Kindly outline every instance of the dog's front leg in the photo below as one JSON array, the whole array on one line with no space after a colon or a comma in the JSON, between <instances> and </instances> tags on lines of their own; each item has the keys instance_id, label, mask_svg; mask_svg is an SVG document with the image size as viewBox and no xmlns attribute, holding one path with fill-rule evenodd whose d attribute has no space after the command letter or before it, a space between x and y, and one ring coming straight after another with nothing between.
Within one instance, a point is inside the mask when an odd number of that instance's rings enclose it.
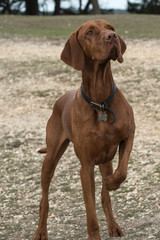
<instances>
[{"instance_id":1,"label":"dog's front leg","mask_svg":"<svg viewBox=\"0 0 160 240\"><path fill-rule=\"evenodd\" d=\"M128 162L130 154L132 149L134 136L134 133L132 133L129 138L121 142L119 146L119 163L117 168L115 172L110 176L104 179L105 185L105 186L109 191L118 189L121 183L126 179L127 175Z\"/></svg>"},{"instance_id":2,"label":"dog's front leg","mask_svg":"<svg viewBox=\"0 0 160 240\"><path fill-rule=\"evenodd\" d=\"M90 240L100 240L99 229L98 223L96 215L95 200L95 190L94 171L94 166L90 166L90 165L88 166L82 166L80 173L82 185L84 202L85 202L87 217L87 225L89 237Z\"/></svg>"}]
</instances>

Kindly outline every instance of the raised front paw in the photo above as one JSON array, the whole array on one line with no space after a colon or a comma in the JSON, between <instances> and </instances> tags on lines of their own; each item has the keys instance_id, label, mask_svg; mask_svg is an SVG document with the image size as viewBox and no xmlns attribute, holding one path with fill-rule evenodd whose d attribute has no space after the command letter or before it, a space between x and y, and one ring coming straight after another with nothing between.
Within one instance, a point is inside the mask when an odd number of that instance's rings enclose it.
<instances>
[{"instance_id":1,"label":"raised front paw","mask_svg":"<svg viewBox=\"0 0 160 240\"><path fill-rule=\"evenodd\" d=\"M104 179L104 183L107 190L111 191L112 190L117 190L122 182L124 182L127 176L127 173L123 171L120 171L116 170L115 173L108 177Z\"/></svg>"},{"instance_id":2,"label":"raised front paw","mask_svg":"<svg viewBox=\"0 0 160 240\"><path fill-rule=\"evenodd\" d=\"M117 190L119 187L120 186L119 182L116 182L113 175L110 176L104 179L104 183L106 188L108 191Z\"/></svg>"},{"instance_id":3,"label":"raised front paw","mask_svg":"<svg viewBox=\"0 0 160 240\"><path fill-rule=\"evenodd\" d=\"M110 236L113 237L120 237L124 236L124 234L120 227L119 226L116 222L111 223L113 224L108 225L108 231Z\"/></svg>"},{"instance_id":4,"label":"raised front paw","mask_svg":"<svg viewBox=\"0 0 160 240\"><path fill-rule=\"evenodd\" d=\"M36 232L33 240L48 240L48 236L47 231L42 230L44 231L37 229L37 231Z\"/></svg>"}]
</instances>

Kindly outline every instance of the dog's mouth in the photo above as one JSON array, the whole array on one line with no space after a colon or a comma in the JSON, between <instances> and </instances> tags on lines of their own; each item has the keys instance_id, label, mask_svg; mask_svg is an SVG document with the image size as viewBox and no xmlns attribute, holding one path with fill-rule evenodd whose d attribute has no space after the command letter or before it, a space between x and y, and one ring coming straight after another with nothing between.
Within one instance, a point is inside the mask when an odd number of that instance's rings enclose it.
<instances>
[{"instance_id":1,"label":"dog's mouth","mask_svg":"<svg viewBox=\"0 0 160 240\"><path fill-rule=\"evenodd\" d=\"M100 63L104 63L110 60L112 60L116 61L116 60L121 63L123 62L123 59L121 51L121 46L118 38L116 41L113 41L108 44L107 49L107 55L106 57L101 59L100 62Z\"/></svg>"},{"instance_id":2,"label":"dog's mouth","mask_svg":"<svg viewBox=\"0 0 160 240\"><path fill-rule=\"evenodd\" d=\"M113 44L112 43L110 47L109 51L110 49L109 57L110 59L115 60L116 60L118 56L117 51L117 47L115 43L114 43Z\"/></svg>"},{"instance_id":3,"label":"dog's mouth","mask_svg":"<svg viewBox=\"0 0 160 240\"><path fill-rule=\"evenodd\" d=\"M118 62L122 63L123 61L123 59L121 49L121 45L118 37L116 40L117 41L112 41L111 45L111 49L110 54L112 58L110 59L117 60L118 60Z\"/></svg>"},{"instance_id":4,"label":"dog's mouth","mask_svg":"<svg viewBox=\"0 0 160 240\"><path fill-rule=\"evenodd\" d=\"M107 45L109 45L108 47L108 51L109 53L107 58L105 59L109 60L113 60L116 61L116 60L121 63L123 62L123 58L122 55L120 42L118 38L117 39L112 41Z\"/></svg>"},{"instance_id":5,"label":"dog's mouth","mask_svg":"<svg viewBox=\"0 0 160 240\"><path fill-rule=\"evenodd\" d=\"M113 60L115 61L118 60L117 49L115 46L113 46L109 48L108 52L109 52L105 58L100 59L100 63L104 63L108 61Z\"/></svg>"}]
</instances>

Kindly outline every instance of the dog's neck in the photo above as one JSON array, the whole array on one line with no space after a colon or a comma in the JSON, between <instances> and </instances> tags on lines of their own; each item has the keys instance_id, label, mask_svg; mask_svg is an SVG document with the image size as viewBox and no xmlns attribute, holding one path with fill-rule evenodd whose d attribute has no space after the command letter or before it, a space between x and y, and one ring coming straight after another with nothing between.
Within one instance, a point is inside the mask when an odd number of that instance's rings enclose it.
<instances>
[{"instance_id":1,"label":"dog's neck","mask_svg":"<svg viewBox=\"0 0 160 240\"><path fill-rule=\"evenodd\" d=\"M113 89L113 86L114 84L111 70L110 61L101 64L97 61L89 60L91 61L85 61L87 62L85 68L82 72L82 83L83 89L86 95L93 101L99 103L103 102L108 98L111 93Z\"/></svg>"}]
</instances>

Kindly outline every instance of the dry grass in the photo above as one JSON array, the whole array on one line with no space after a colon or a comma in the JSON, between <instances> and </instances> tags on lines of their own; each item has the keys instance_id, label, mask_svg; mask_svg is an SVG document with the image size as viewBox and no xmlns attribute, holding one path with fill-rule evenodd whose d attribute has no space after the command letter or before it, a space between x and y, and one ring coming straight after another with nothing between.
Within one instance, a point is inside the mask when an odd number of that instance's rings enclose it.
<instances>
[{"instance_id":1,"label":"dry grass","mask_svg":"<svg viewBox=\"0 0 160 240\"><path fill-rule=\"evenodd\" d=\"M19 239L24 240L31 240L37 227L38 215L38 207L41 195L40 182L40 174L43 157L37 154L37 150L45 144L45 125L51 113L51 108L56 99L66 91L79 87L81 78L79 73L66 66L58 59L64 43L59 46L52 40L42 42L29 40L2 38L0 42L0 97L0 115L1 119L0 132L0 163L1 167L0 188L0 203L1 211L0 240L7 240ZM159 223L160 219L159 211L160 181L159 153L160 145L160 113L159 108L160 96L159 92L160 84L159 78L160 74L159 65L160 53L159 49L160 40L126 40L129 49L125 55L125 62L121 65L116 62L113 65L114 79L132 105L135 113L137 127L134 146L130 161L127 180L118 191L112 192L113 206L115 214L126 235L122 240L135 240L160 239ZM85 212L82 196L79 174L80 164L73 151L71 144L58 165L51 187L50 196L50 209L48 223L49 236L51 240L87 239ZM95 169L96 187L97 213L100 225L102 240L110 239L108 236L105 219L100 202L101 178L97 168Z\"/></svg>"}]
</instances>

